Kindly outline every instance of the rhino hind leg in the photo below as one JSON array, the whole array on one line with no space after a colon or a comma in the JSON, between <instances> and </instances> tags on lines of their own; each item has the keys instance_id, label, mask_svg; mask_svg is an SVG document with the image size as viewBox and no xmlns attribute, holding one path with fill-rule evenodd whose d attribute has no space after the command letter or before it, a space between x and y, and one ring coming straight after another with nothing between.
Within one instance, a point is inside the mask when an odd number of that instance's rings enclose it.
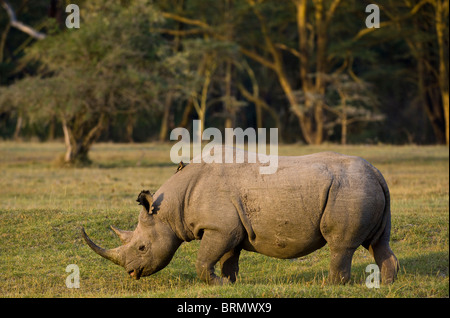
<instances>
[{"instance_id":1,"label":"rhino hind leg","mask_svg":"<svg viewBox=\"0 0 450 318\"><path fill-rule=\"evenodd\" d=\"M390 247L388 242L382 240L374 244L369 246L369 251L373 256L377 264L380 269L381 279L381 284L388 284L393 283L397 276L397 273L399 269L399 263L396 257Z\"/></svg>"}]
</instances>

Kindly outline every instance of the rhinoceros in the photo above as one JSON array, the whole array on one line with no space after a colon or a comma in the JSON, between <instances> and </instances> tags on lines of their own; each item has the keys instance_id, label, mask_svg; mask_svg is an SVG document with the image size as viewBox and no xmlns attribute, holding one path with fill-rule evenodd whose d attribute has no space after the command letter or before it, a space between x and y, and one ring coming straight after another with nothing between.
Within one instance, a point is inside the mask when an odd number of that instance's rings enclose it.
<instances>
[{"instance_id":1,"label":"rhinoceros","mask_svg":"<svg viewBox=\"0 0 450 318\"><path fill-rule=\"evenodd\" d=\"M167 180L153 195L148 191L142 191L137 200L143 205L135 231L126 231L111 227L123 243L119 248L104 249L96 245L81 228L82 235L88 245L99 255L125 268L129 275L135 279L155 273L167 266L180 244L194 240L201 240L196 262L196 270L199 278L210 284L221 284L235 281L239 270L238 262L241 250L250 251L281 259L291 259L304 256L328 244L330 252L330 263L328 280L331 284L349 282L353 254L360 245L369 250L379 267L382 283L392 283L396 277L399 268L397 259L390 247L391 218L389 189L385 180L379 170L362 158L330 152L324 152L303 156L279 156L276 174L260 174L258 169L263 163L191 163L185 165ZM220 261L222 278L215 275L214 265Z\"/></svg>"}]
</instances>

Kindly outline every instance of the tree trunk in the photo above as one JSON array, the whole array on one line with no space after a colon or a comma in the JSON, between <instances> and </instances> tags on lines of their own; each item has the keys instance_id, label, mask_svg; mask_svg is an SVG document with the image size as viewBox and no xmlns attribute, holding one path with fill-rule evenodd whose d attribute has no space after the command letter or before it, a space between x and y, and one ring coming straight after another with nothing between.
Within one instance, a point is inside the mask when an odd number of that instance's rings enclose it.
<instances>
[{"instance_id":1,"label":"tree trunk","mask_svg":"<svg viewBox=\"0 0 450 318\"><path fill-rule=\"evenodd\" d=\"M128 142L130 143L134 143L133 135L134 127L136 120L135 115L135 111L131 111L127 116L126 129L126 137Z\"/></svg>"},{"instance_id":2,"label":"tree trunk","mask_svg":"<svg viewBox=\"0 0 450 318\"><path fill-rule=\"evenodd\" d=\"M322 78L325 71L327 36L326 38L327 26L324 20L324 9L322 1L314 1L315 11L315 30L317 35L316 44L316 81L314 85L309 76L308 65L309 60L308 57L307 10L307 0L297 0L295 3L297 10L297 26L299 37L299 47L300 75L301 85L305 98L303 110L299 109L295 112L299 119L300 127L304 136L305 141L309 144L321 144L323 140L323 131L324 121L322 101L310 97L320 94L324 94L325 89L324 82Z\"/></svg>"},{"instance_id":3,"label":"tree trunk","mask_svg":"<svg viewBox=\"0 0 450 318\"><path fill-rule=\"evenodd\" d=\"M66 120L64 119L62 120L63 126L64 137L66 148L64 159L64 163L67 165L85 165L90 163L90 159L88 157L88 152L91 144L85 144L84 140L76 139L73 132L72 128L68 125Z\"/></svg>"},{"instance_id":4,"label":"tree trunk","mask_svg":"<svg viewBox=\"0 0 450 318\"><path fill-rule=\"evenodd\" d=\"M172 96L173 96L170 92L168 93L167 93L165 102L164 107L164 111L160 130L159 139L162 142L166 140L168 136L168 132L169 120L170 112L172 101Z\"/></svg>"},{"instance_id":5,"label":"tree trunk","mask_svg":"<svg viewBox=\"0 0 450 318\"><path fill-rule=\"evenodd\" d=\"M101 114L95 124L96 125L89 125L86 123L77 123L73 120L68 122L63 116L62 121L66 151L64 158L64 163L68 165L74 165L79 166L89 165L91 162L88 155L90 149L94 142L97 140L105 126L106 120L106 114Z\"/></svg>"},{"instance_id":6,"label":"tree trunk","mask_svg":"<svg viewBox=\"0 0 450 318\"><path fill-rule=\"evenodd\" d=\"M225 85L225 91L224 108L227 114L224 124L225 128L234 128L236 124L236 113L237 111L235 107L232 103L232 63L230 59L226 59L224 63L225 63L225 75L224 79ZM224 16L226 26L226 40L232 42L233 38L233 31L232 14L233 0L226 0Z\"/></svg>"},{"instance_id":7,"label":"tree trunk","mask_svg":"<svg viewBox=\"0 0 450 318\"><path fill-rule=\"evenodd\" d=\"M444 110L445 126L445 131L446 145L449 145L449 94L448 90L442 92L443 106Z\"/></svg>"},{"instance_id":8,"label":"tree trunk","mask_svg":"<svg viewBox=\"0 0 450 318\"><path fill-rule=\"evenodd\" d=\"M438 79L442 102L444 114L445 126L445 140L447 145L449 145L449 93L448 70L448 66L446 65L444 37L445 23L445 18L444 13L446 12L448 18L448 0L436 0L435 4L435 25L438 43L439 59L439 75Z\"/></svg>"},{"instance_id":9,"label":"tree trunk","mask_svg":"<svg viewBox=\"0 0 450 318\"><path fill-rule=\"evenodd\" d=\"M193 106L193 97L190 97L188 100L183 112L182 118L178 126L179 127L187 128L189 124L190 120L190 116L192 112Z\"/></svg>"},{"instance_id":10,"label":"tree trunk","mask_svg":"<svg viewBox=\"0 0 450 318\"><path fill-rule=\"evenodd\" d=\"M49 125L49 129L47 137L47 140L52 141L55 139L55 132L56 124L56 120L55 116L52 115L50 121Z\"/></svg>"},{"instance_id":11,"label":"tree trunk","mask_svg":"<svg viewBox=\"0 0 450 318\"><path fill-rule=\"evenodd\" d=\"M71 161L72 153L72 146L70 140L70 134L69 129L67 125L67 123L64 117L62 119L62 126L64 135L64 139L66 148L66 152L64 157L64 161L66 162L70 162Z\"/></svg>"},{"instance_id":12,"label":"tree trunk","mask_svg":"<svg viewBox=\"0 0 450 318\"><path fill-rule=\"evenodd\" d=\"M323 140L323 135L324 131L323 130L324 124L323 105L321 100L320 99L315 107L315 118L314 116L315 122L315 126L314 131L315 129L314 144L318 145L322 144Z\"/></svg>"},{"instance_id":13,"label":"tree trunk","mask_svg":"<svg viewBox=\"0 0 450 318\"><path fill-rule=\"evenodd\" d=\"M424 47L426 43L422 41L414 41L409 38L404 38L409 48L417 63L417 80L418 94L434 133L437 143L442 144L446 142L445 131L445 117L439 95L434 84L429 79L434 77L430 75L430 70L426 65L435 64L430 62L431 58L425 47ZM420 20L417 17L413 20L415 29L422 31L421 26L424 22ZM438 69L435 73L439 73Z\"/></svg>"},{"instance_id":14,"label":"tree trunk","mask_svg":"<svg viewBox=\"0 0 450 318\"><path fill-rule=\"evenodd\" d=\"M0 63L4 62L3 61L4 55L4 51L7 37L9 33L11 26L11 25L12 24L8 23L5 28L3 32L2 33L0 40Z\"/></svg>"},{"instance_id":15,"label":"tree trunk","mask_svg":"<svg viewBox=\"0 0 450 318\"><path fill-rule=\"evenodd\" d=\"M347 143L347 115L345 111L345 109L343 115L342 113L341 124L341 143L342 145L346 145Z\"/></svg>"},{"instance_id":16,"label":"tree trunk","mask_svg":"<svg viewBox=\"0 0 450 318\"><path fill-rule=\"evenodd\" d=\"M257 128L263 128L262 115L261 103L255 103L255 108L256 122Z\"/></svg>"},{"instance_id":17,"label":"tree trunk","mask_svg":"<svg viewBox=\"0 0 450 318\"><path fill-rule=\"evenodd\" d=\"M204 129L205 121L207 106L207 100L209 87L211 82L211 78L213 74L216 64L212 55L207 58L206 67L204 73L204 80L201 92L200 99L200 104L197 96L199 95L196 93L193 94L193 106L195 107L200 123L198 132L193 132L193 134L198 134L200 142L202 138L202 133Z\"/></svg>"},{"instance_id":18,"label":"tree trunk","mask_svg":"<svg viewBox=\"0 0 450 318\"><path fill-rule=\"evenodd\" d=\"M425 57L419 54L416 58L417 59L418 87L418 91L421 102L422 103L429 121L433 130L437 143L441 144L445 143L445 129L444 125L445 121L442 114L440 102L435 89L428 84L425 80L427 76L425 69ZM422 47L422 43L418 43L417 45L420 49Z\"/></svg>"},{"instance_id":19,"label":"tree trunk","mask_svg":"<svg viewBox=\"0 0 450 318\"><path fill-rule=\"evenodd\" d=\"M80 141L78 142L73 143L75 144L71 144L69 148L67 148L64 160L66 164L80 166L89 165L91 162L88 155L89 150L91 145L85 145L84 142Z\"/></svg>"},{"instance_id":20,"label":"tree trunk","mask_svg":"<svg viewBox=\"0 0 450 318\"><path fill-rule=\"evenodd\" d=\"M15 141L19 140L20 133L23 123L23 117L21 112L20 112L17 119L15 130L13 136L13 140Z\"/></svg>"},{"instance_id":21,"label":"tree trunk","mask_svg":"<svg viewBox=\"0 0 450 318\"><path fill-rule=\"evenodd\" d=\"M196 135L197 133L198 139L201 143L202 139L202 134L204 129L205 119L205 114L204 112L200 112L199 114L198 112L198 118L200 122L198 126L198 128L197 132L193 131L193 135Z\"/></svg>"},{"instance_id":22,"label":"tree trunk","mask_svg":"<svg viewBox=\"0 0 450 318\"><path fill-rule=\"evenodd\" d=\"M224 108L226 109L227 115L226 119L225 120L225 128L234 128L235 124L236 116L236 109L234 109L234 105L232 105L231 92L231 63L228 59L225 63L225 91Z\"/></svg>"}]
</instances>

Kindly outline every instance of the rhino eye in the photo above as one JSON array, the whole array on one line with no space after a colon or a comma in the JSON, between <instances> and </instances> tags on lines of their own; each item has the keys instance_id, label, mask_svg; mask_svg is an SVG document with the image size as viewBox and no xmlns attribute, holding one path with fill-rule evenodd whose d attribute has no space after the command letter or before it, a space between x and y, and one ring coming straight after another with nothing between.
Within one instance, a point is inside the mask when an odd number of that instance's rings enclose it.
<instances>
[{"instance_id":1,"label":"rhino eye","mask_svg":"<svg viewBox=\"0 0 450 318\"><path fill-rule=\"evenodd\" d=\"M141 247L140 245L138 249L141 251L144 251L145 249L145 245L141 245Z\"/></svg>"}]
</instances>

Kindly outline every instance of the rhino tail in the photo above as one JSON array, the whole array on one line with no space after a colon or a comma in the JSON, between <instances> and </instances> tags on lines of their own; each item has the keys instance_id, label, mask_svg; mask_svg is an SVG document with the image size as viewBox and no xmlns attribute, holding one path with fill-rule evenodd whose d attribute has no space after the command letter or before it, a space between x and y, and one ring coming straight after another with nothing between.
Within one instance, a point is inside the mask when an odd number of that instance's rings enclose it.
<instances>
[{"instance_id":1,"label":"rhino tail","mask_svg":"<svg viewBox=\"0 0 450 318\"><path fill-rule=\"evenodd\" d=\"M386 181L380 172L374 166L373 168L374 172L385 194L385 205L382 217L379 226L375 228L373 235L369 235L368 239L362 244L373 256L381 271L381 282L384 284L392 283L396 278L399 270L399 262L389 245L391 228L390 193Z\"/></svg>"},{"instance_id":2,"label":"rhino tail","mask_svg":"<svg viewBox=\"0 0 450 318\"><path fill-rule=\"evenodd\" d=\"M368 236L366 240L362 245L367 249L369 249L369 246L376 244L380 240L384 241L389 242L390 238L391 222L390 197L390 194L388 186L384 178L378 169L372 166L371 166L376 177L384 193L385 200L385 204L382 217L378 224L372 231Z\"/></svg>"}]
</instances>

